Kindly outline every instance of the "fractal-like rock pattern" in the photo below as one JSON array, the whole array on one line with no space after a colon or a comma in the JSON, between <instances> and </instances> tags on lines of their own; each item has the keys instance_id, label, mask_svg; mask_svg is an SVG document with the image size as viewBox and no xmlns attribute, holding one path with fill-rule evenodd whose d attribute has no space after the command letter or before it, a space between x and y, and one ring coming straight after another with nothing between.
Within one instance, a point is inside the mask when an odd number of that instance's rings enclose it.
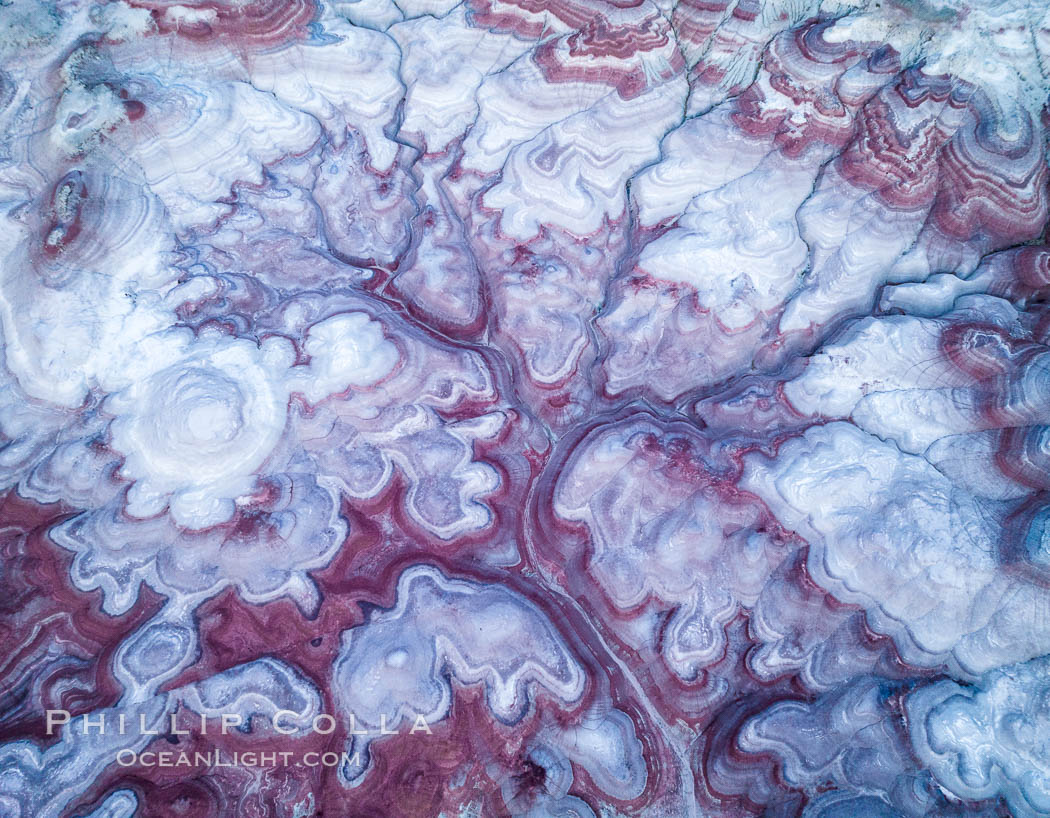
<instances>
[{"instance_id":1,"label":"fractal-like rock pattern","mask_svg":"<svg viewBox=\"0 0 1050 818\"><path fill-rule=\"evenodd\" d=\"M1050 5L1026 0L0 0L0 817L5 818L264 818L873 818L1050 816L1050 248L1047 244Z\"/></svg>"}]
</instances>

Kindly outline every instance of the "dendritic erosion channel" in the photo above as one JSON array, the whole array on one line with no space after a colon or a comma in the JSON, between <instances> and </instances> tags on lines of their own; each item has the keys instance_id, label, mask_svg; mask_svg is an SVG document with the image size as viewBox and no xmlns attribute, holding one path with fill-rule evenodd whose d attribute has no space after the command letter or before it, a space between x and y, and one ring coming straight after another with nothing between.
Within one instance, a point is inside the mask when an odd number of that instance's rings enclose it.
<instances>
[{"instance_id":1,"label":"dendritic erosion channel","mask_svg":"<svg viewBox=\"0 0 1050 818\"><path fill-rule=\"evenodd\" d=\"M0 814L6 818L986 818L1050 816L1050 265L1047 158L1050 10L1039 0L240 0L0 0Z\"/></svg>"}]
</instances>

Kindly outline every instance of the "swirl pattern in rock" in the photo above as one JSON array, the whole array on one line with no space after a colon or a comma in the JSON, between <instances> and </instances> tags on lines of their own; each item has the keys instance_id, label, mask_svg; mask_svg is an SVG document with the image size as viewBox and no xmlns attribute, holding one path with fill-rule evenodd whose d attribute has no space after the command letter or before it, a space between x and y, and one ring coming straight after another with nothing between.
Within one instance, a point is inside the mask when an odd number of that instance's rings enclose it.
<instances>
[{"instance_id":1,"label":"swirl pattern in rock","mask_svg":"<svg viewBox=\"0 0 1050 818\"><path fill-rule=\"evenodd\" d=\"M1050 10L1023 0L466 0L110 0L0 1L0 817L256 816L766 818L1050 817Z\"/></svg>"}]
</instances>

